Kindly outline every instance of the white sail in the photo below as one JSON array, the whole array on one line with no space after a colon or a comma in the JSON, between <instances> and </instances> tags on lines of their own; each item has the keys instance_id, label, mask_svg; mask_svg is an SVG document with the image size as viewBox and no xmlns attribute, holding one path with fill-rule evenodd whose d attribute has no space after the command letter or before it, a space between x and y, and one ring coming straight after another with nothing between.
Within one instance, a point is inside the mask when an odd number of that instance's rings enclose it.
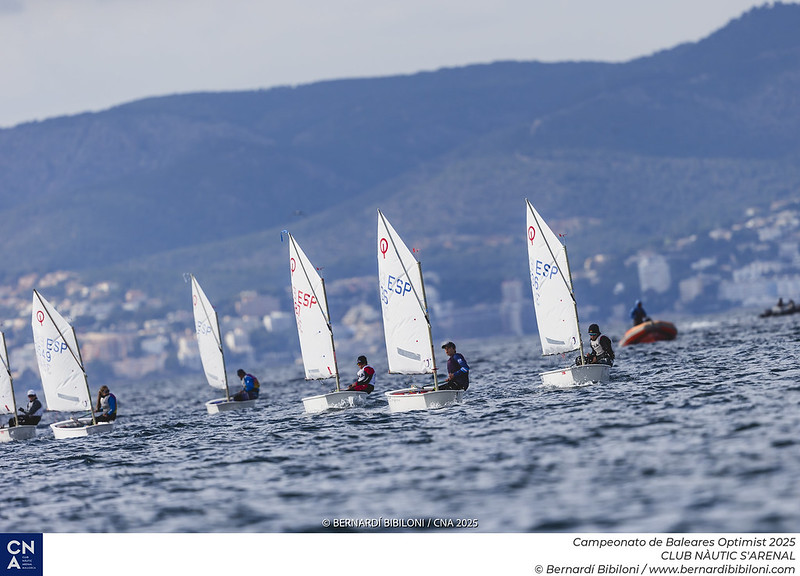
<instances>
[{"instance_id":1,"label":"white sail","mask_svg":"<svg viewBox=\"0 0 800 576\"><path fill-rule=\"evenodd\" d=\"M208 383L212 388L227 390L228 386L222 344L218 319L216 312L194 276L192 274L192 301L198 345L202 364Z\"/></svg>"},{"instance_id":2,"label":"white sail","mask_svg":"<svg viewBox=\"0 0 800 576\"><path fill-rule=\"evenodd\" d=\"M571 277L568 264L566 249L527 199L527 236L529 264L534 305L543 354L558 354L580 349L580 343L577 310L573 296Z\"/></svg>"},{"instance_id":3,"label":"white sail","mask_svg":"<svg viewBox=\"0 0 800 576\"><path fill-rule=\"evenodd\" d=\"M433 372L435 368L430 326L420 265L386 218L379 210L378 215L378 259L379 285L386 346L390 373L419 374Z\"/></svg>"},{"instance_id":4,"label":"white sail","mask_svg":"<svg viewBox=\"0 0 800 576\"><path fill-rule=\"evenodd\" d=\"M91 411L91 402L86 374L84 370L76 337L72 327L43 296L34 289L33 294L32 317L33 336L38 366L48 409L63 411Z\"/></svg>"},{"instance_id":5,"label":"white sail","mask_svg":"<svg viewBox=\"0 0 800 576\"><path fill-rule=\"evenodd\" d=\"M16 414L16 404L9 366L7 350L4 333L0 332L0 359L2 362L2 366L0 366L0 414Z\"/></svg>"},{"instance_id":6,"label":"white sail","mask_svg":"<svg viewBox=\"0 0 800 576\"><path fill-rule=\"evenodd\" d=\"M294 308L306 379L310 380L337 377L338 372L329 312L323 279L319 275L310 261L292 235L288 233L289 243L289 258Z\"/></svg>"}]
</instances>

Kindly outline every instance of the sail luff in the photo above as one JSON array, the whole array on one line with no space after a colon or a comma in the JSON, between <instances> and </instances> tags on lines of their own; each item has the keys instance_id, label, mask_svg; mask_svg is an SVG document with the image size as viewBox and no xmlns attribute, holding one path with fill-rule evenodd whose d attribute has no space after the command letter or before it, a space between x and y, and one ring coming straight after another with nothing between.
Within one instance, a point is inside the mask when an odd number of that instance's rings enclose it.
<instances>
[{"instance_id":1,"label":"sail luff","mask_svg":"<svg viewBox=\"0 0 800 576\"><path fill-rule=\"evenodd\" d=\"M333 357L335 377L335 387L337 392L340 391L340 376L338 368L338 362L335 349L335 341L334 341L332 325L330 321L330 314L326 291L324 278L320 278L322 292L325 303L325 316L328 320L328 325L330 333L330 339L331 349L333 352Z\"/></svg>"},{"instance_id":2,"label":"sail luff","mask_svg":"<svg viewBox=\"0 0 800 576\"><path fill-rule=\"evenodd\" d=\"M220 354L222 365L222 370L224 381L225 387L226 401L230 401L231 397L226 366L226 362L221 340L221 330L219 322L219 318L215 311L214 316L216 326L216 330L217 340L219 347Z\"/></svg>"},{"instance_id":3,"label":"sail luff","mask_svg":"<svg viewBox=\"0 0 800 576\"><path fill-rule=\"evenodd\" d=\"M422 273L422 266L420 262L418 262L418 269L421 282L422 296L424 304L424 308L426 311L425 317L427 322L428 334L431 349L432 369L434 385L434 390L438 392L438 376L437 371L435 349L433 344L432 329L429 317L427 313L427 301L424 283L424 277Z\"/></svg>"},{"instance_id":4,"label":"sail luff","mask_svg":"<svg viewBox=\"0 0 800 576\"><path fill-rule=\"evenodd\" d=\"M585 365L585 358L581 331L580 333L580 328L576 298L574 296L574 291L570 290L574 311L574 315L578 337L580 358L581 360L581 365ZM564 257L567 264L567 272L569 276L569 286L572 286L571 268L569 267L568 252L566 246L564 246Z\"/></svg>"},{"instance_id":5,"label":"sail luff","mask_svg":"<svg viewBox=\"0 0 800 576\"><path fill-rule=\"evenodd\" d=\"M78 345L77 335L74 330L74 327L70 326L72 332L72 336L75 343L76 349L76 356L78 361L82 368L87 395L91 402L92 397L88 382L88 375L83 367L79 343ZM92 422L93 426L97 424L95 411L90 403Z\"/></svg>"}]
</instances>

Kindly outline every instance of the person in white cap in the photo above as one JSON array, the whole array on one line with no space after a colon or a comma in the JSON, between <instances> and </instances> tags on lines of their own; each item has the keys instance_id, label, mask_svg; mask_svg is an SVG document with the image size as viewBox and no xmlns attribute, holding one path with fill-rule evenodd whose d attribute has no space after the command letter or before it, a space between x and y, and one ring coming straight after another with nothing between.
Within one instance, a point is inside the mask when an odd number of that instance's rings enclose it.
<instances>
[{"instance_id":1,"label":"person in white cap","mask_svg":"<svg viewBox=\"0 0 800 576\"><path fill-rule=\"evenodd\" d=\"M35 391L31 389L27 391L28 403L25 408L18 408L19 414L16 419L12 418L9 422L9 427L19 425L37 425L41 419L41 415L37 413L42 409L42 404L38 399Z\"/></svg>"}]
</instances>

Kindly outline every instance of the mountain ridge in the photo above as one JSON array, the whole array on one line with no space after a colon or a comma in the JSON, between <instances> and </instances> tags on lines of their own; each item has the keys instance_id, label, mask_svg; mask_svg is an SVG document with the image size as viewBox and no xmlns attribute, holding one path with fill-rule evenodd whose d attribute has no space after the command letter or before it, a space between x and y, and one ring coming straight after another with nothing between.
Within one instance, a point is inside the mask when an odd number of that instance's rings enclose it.
<instances>
[{"instance_id":1,"label":"mountain ridge","mask_svg":"<svg viewBox=\"0 0 800 576\"><path fill-rule=\"evenodd\" d=\"M226 298L246 288L282 295L287 284L279 238L281 229L290 229L336 277L368 276L374 272L374 211L380 206L409 242L422 245L425 268L451 281L450 298L471 304L499 297L499 281L526 278L524 250L511 240L521 236L523 199L529 196L548 221L569 222L570 251L584 260L605 252L620 263L637 251L737 222L746 207L765 208L796 193L800 185L796 161L800 153L800 46L800 6L777 4L752 9L704 39L622 63L572 62L500 62L374 79L348 79L250 92L204 93L147 98L102 111L25 124L0 131L0 209L7 223L0 236L12 257L0 276L7 283L22 275L62 269L143 284L179 302L184 287L170 280L185 271L206 272ZM618 294L585 298L604 311L637 293L635 273L621 264L615 274L626 289Z\"/></svg>"}]
</instances>

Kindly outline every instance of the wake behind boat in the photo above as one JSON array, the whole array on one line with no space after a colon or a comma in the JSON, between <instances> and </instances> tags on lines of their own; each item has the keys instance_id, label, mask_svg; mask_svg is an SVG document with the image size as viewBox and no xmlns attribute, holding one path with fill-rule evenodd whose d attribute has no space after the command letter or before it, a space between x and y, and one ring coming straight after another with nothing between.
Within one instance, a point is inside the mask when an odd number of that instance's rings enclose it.
<instances>
[{"instance_id":1,"label":"wake behind boat","mask_svg":"<svg viewBox=\"0 0 800 576\"><path fill-rule=\"evenodd\" d=\"M304 409L308 413L317 413L332 409L339 409L364 405L368 392L341 389L332 328L324 281L291 234L287 233L289 244L289 259L293 299L298 333L306 380L313 380L335 378L335 388L332 392L303 398Z\"/></svg>"},{"instance_id":2,"label":"wake behind boat","mask_svg":"<svg viewBox=\"0 0 800 576\"><path fill-rule=\"evenodd\" d=\"M651 343L664 340L672 340L676 338L677 332L675 325L669 322L658 320L647 320L627 330L620 342L620 346L625 346L646 343Z\"/></svg>"},{"instance_id":3,"label":"wake behind boat","mask_svg":"<svg viewBox=\"0 0 800 576\"><path fill-rule=\"evenodd\" d=\"M80 437L110 432L114 429L114 422L98 422L92 408L88 381L74 329L43 296L34 289L32 311L32 328L38 366L47 404L48 410L79 412L89 413L88 416L57 422L50 425L56 439Z\"/></svg>"},{"instance_id":4,"label":"wake behind boat","mask_svg":"<svg viewBox=\"0 0 800 576\"><path fill-rule=\"evenodd\" d=\"M390 411L399 412L440 408L462 402L463 390L443 390L439 388L432 336L421 265L416 259L386 218L379 209L378 214L378 259L379 283L385 339L390 373L415 374L433 374L433 387L414 387L386 392Z\"/></svg>"},{"instance_id":5,"label":"wake behind boat","mask_svg":"<svg viewBox=\"0 0 800 576\"><path fill-rule=\"evenodd\" d=\"M591 364L586 361L579 326L577 306L573 291L572 282L566 248L527 199L527 231L529 266L534 304L543 355L562 354L580 350L579 364L541 373L543 384L553 386L572 386L595 382L606 382L609 378L610 366L606 364Z\"/></svg>"},{"instance_id":6,"label":"wake behind boat","mask_svg":"<svg viewBox=\"0 0 800 576\"><path fill-rule=\"evenodd\" d=\"M6 428L0 428L0 443L16 440L27 440L36 437L36 425L26 424L19 424L19 418L17 415L16 399L14 393L12 376L9 365L7 347L4 333L0 332L0 359L3 365L0 371L0 414L9 414L14 415L17 420L17 424Z\"/></svg>"},{"instance_id":7,"label":"wake behind boat","mask_svg":"<svg viewBox=\"0 0 800 576\"><path fill-rule=\"evenodd\" d=\"M192 299L197 338L201 361L208 384L213 388L225 391L225 397L210 400L205 404L208 414L254 407L256 403L256 399L244 400L234 400L230 394L222 344L219 323L217 314L195 277L191 274L192 290Z\"/></svg>"}]
</instances>

